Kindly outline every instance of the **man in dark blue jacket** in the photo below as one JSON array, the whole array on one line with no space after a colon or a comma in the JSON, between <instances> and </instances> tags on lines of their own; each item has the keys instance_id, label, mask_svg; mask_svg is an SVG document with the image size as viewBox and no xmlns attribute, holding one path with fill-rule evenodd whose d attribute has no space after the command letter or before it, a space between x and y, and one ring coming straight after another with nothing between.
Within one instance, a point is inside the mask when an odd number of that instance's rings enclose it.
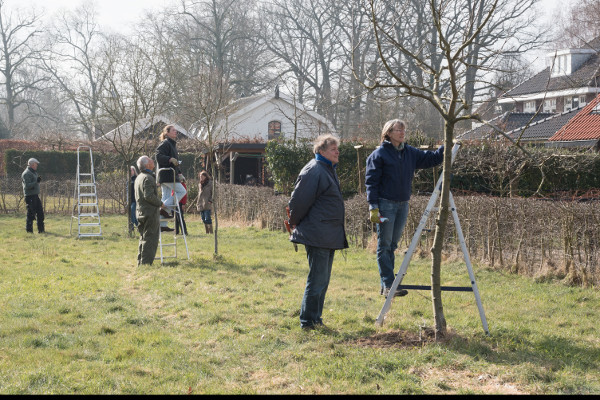
<instances>
[{"instance_id":1,"label":"man in dark blue jacket","mask_svg":"<svg viewBox=\"0 0 600 400\"><path fill-rule=\"evenodd\" d=\"M407 220L409 205L409 201L412 191L412 182L416 169L423 169L442 164L444 147L442 146L436 151L422 151L404 143L405 139L406 122L395 118L384 125L381 138L382 142L380 146L374 150L367 159L366 168L366 189L370 212L370 220L377 225L377 260L381 281L381 294L387 297L395 277L394 271L395 251L397 247ZM406 290L400 289L393 295L402 296L407 294Z\"/></svg>"},{"instance_id":2,"label":"man in dark blue jacket","mask_svg":"<svg viewBox=\"0 0 600 400\"><path fill-rule=\"evenodd\" d=\"M335 170L339 160L338 139L331 135L324 135L317 138L314 145L315 158L305 165L301 171L295 183L295 188L289 201L290 217L290 225L295 226L290 239L294 243L305 244L309 266L309 271L300 313L300 321L302 329L313 329L318 326L323 326L322 313L325 296L330 279L335 250L347 248L348 244L345 236L344 221L345 216L344 203L338 179Z\"/></svg>"}]
</instances>

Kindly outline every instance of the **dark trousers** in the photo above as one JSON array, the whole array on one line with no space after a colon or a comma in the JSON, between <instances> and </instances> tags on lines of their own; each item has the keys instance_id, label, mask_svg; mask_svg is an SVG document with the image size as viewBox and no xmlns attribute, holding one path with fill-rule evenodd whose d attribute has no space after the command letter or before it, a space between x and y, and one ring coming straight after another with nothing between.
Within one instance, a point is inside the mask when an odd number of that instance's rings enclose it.
<instances>
[{"instance_id":1,"label":"dark trousers","mask_svg":"<svg viewBox=\"0 0 600 400\"><path fill-rule=\"evenodd\" d=\"M187 235L188 233L185 220L184 219L184 211L185 205L179 203L179 207L181 214L181 220L183 224L183 229L182 231ZM180 234L181 226L181 224L178 216L176 214L175 216L176 221L175 225L176 229L176 234Z\"/></svg>"},{"instance_id":2,"label":"dark trousers","mask_svg":"<svg viewBox=\"0 0 600 400\"><path fill-rule=\"evenodd\" d=\"M335 250L316 247L305 245L306 249L309 266L309 272L308 276L301 308L300 317L301 326L304 327L318 325L322 324L322 314L324 302L330 279Z\"/></svg>"},{"instance_id":3,"label":"dark trousers","mask_svg":"<svg viewBox=\"0 0 600 400\"><path fill-rule=\"evenodd\" d=\"M38 232L41 233L45 232L44 221L44 213L41 201L38 195L29 195L25 196L25 200L27 209L26 226L26 232L33 232L33 221L36 220L37 224Z\"/></svg>"},{"instance_id":4,"label":"dark trousers","mask_svg":"<svg viewBox=\"0 0 600 400\"><path fill-rule=\"evenodd\" d=\"M145 264L152 264L156 255L156 253L159 241L159 232L160 226L159 221L158 210L156 216L142 218L138 220L138 229L140 236L138 251L138 265Z\"/></svg>"}]
</instances>

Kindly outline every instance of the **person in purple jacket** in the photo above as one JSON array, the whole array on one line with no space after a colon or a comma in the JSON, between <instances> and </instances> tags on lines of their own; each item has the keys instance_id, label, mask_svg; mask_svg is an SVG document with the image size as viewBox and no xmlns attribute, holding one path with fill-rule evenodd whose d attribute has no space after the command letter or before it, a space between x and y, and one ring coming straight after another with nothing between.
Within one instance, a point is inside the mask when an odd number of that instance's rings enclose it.
<instances>
[{"instance_id":1,"label":"person in purple jacket","mask_svg":"<svg viewBox=\"0 0 600 400\"><path fill-rule=\"evenodd\" d=\"M422 151L405 143L406 122L395 118L385 123L382 130L381 143L368 157L366 163L366 189L371 221L377 224L377 260L381 282L381 294L387 297L395 278L394 267L395 258L394 254L406 224L409 208L409 201L412 190L412 182L416 169L430 168L442 164L444 147L440 146L437 151ZM398 289L394 296L405 296L408 292L403 289Z\"/></svg>"}]
</instances>

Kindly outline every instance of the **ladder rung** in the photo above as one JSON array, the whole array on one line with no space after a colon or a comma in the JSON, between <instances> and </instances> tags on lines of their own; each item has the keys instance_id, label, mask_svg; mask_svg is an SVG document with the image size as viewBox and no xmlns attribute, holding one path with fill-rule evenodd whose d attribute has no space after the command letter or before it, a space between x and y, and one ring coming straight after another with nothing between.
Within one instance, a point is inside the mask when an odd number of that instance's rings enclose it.
<instances>
[{"instance_id":1,"label":"ladder rung","mask_svg":"<svg viewBox=\"0 0 600 400\"><path fill-rule=\"evenodd\" d=\"M93 174L89 173L79 173L80 176L90 176Z\"/></svg>"},{"instance_id":2,"label":"ladder rung","mask_svg":"<svg viewBox=\"0 0 600 400\"><path fill-rule=\"evenodd\" d=\"M417 290L431 290L431 286L421 285L400 285L399 284L398 289ZM469 287L446 286L441 286L441 290L444 291L473 291L473 288L469 286Z\"/></svg>"},{"instance_id":3,"label":"ladder rung","mask_svg":"<svg viewBox=\"0 0 600 400\"><path fill-rule=\"evenodd\" d=\"M77 236L82 237L89 237L102 236L102 233L91 233L83 234L85 233L81 233Z\"/></svg>"},{"instance_id":4,"label":"ladder rung","mask_svg":"<svg viewBox=\"0 0 600 400\"><path fill-rule=\"evenodd\" d=\"M100 223L80 223L79 226L100 226Z\"/></svg>"},{"instance_id":5,"label":"ladder rung","mask_svg":"<svg viewBox=\"0 0 600 400\"><path fill-rule=\"evenodd\" d=\"M82 187L94 187L95 185L95 183L79 183L79 186Z\"/></svg>"},{"instance_id":6,"label":"ladder rung","mask_svg":"<svg viewBox=\"0 0 600 400\"><path fill-rule=\"evenodd\" d=\"M82 197L95 197L96 195L96 193L80 193L79 196Z\"/></svg>"},{"instance_id":7,"label":"ladder rung","mask_svg":"<svg viewBox=\"0 0 600 400\"><path fill-rule=\"evenodd\" d=\"M80 213L79 216L82 217L99 217L99 213Z\"/></svg>"}]
</instances>

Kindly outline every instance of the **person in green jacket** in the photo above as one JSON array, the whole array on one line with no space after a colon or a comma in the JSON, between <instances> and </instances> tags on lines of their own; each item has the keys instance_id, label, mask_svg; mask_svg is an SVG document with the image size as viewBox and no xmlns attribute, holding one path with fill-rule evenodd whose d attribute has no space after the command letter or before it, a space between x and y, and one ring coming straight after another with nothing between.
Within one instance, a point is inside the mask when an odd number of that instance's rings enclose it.
<instances>
[{"instance_id":1,"label":"person in green jacket","mask_svg":"<svg viewBox=\"0 0 600 400\"><path fill-rule=\"evenodd\" d=\"M40 178L37 172L37 168L39 164L38 160L34 158L30 158L27 163L27 167L22 174L22 182L26 205L27 206L26 229L27 233L33 233L33 220L37 220L38 233L44 233L45 231L43 206L39 198L41 177Z\"/></svg>"},{"instance_id":2,"label":"person in green jacket","mask_svg":"<svg viewBox=\"0 0 600 400\"><path fill-rule=\"evenodd\" d=\"M156 180L153 171L155 166L153 161L150 157L143 155L137 161L137 165L140 172L135 181L134 188L134 192L136 204L136 217L138 221L138 229L140 233L140 238L138 252L138 265L145 264L151 265L155 258L159 240L159 210L165 208L164 204L161 200L158 195Z\"/></svg>"}]
</instances>

